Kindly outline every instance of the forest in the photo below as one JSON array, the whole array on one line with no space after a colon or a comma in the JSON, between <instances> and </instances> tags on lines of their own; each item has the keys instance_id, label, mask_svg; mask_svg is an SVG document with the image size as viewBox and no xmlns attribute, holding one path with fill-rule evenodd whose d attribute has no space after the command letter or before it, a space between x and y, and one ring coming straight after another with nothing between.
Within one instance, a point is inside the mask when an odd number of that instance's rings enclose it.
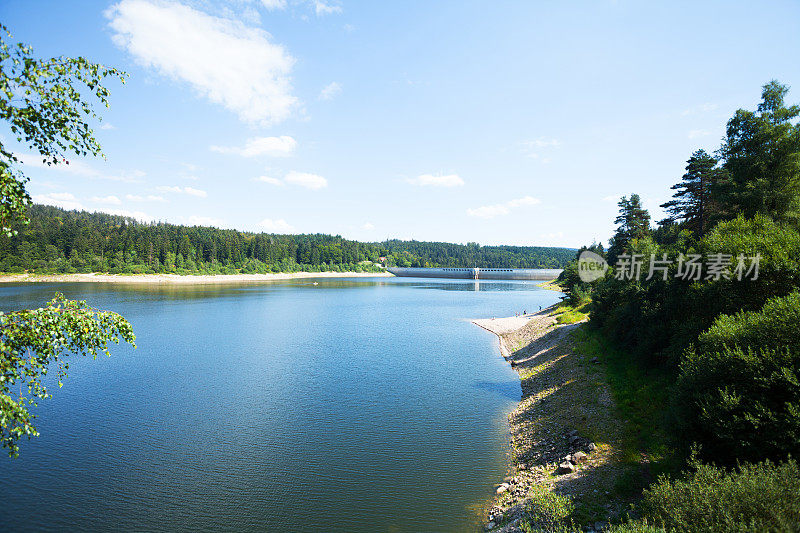
<instances>
[{"instance_id":1,"label":"forest","mask_svg":"<svg viewBox=\"0 0 800 533\"><path fill-rule=\"evenodd\" d=\"M636 511L643 519L617 531L650 531L648 524L663 530L745 531L796 531L800 520L800 476L795 458L800 456L800 256L800 106L784 103L789 88L773 80L763 87L761 102L755 111L740 109L729 119L723 144L712 154L700 149L691 154L671 200L662 205L668 216L654 226L637 193L620 199L617 227L607 249L597 242L581 249L559 278L573 311L590 315L585 332L599 358L605 362L626 416L637 420L637 438L650 475L663 474L659 481L649 487L641 478L639 489L643 497ZM579 255L587 249L604 257L609 266L604 276L592 281L581 280Z\"/></svg>"},{"instance_id":2,"label":"forest","mask_svg":"<svg viewBox=\"0 0 800 533\"><path fill-rule=\"evenodd\" d=\"M27 225L19 224L15 236L0 235L0 272L72 273L81 272L207 274L339 271L378 272L382 262L387 266L515 268L561 268L573 257L576 250L565 248L466 245L430 242L390 240L380 243L364 243L324 234L284 235L245 232L208 227L139 222L135 219L102 213L64 210L53 206L33 205L28 210L30 221Z\"/></svg>"}]
</instances>

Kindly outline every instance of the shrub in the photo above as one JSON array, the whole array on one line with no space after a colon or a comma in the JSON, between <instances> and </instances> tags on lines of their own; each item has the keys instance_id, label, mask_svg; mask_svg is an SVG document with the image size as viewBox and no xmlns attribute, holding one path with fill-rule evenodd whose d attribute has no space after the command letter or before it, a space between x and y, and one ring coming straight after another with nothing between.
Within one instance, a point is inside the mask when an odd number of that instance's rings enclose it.
<instances>
[{"instance_id":1,"label":"shrub","mask_svg":"<svg viewBox=\"0 0 800 533\"><path fill-rule=\"evenodd\" d=\"M575 509L572 500L568 497L554 493L542 488L532 490L528 495L528 501L526 505L524 518L521 522L521 529L527 533L533 532L558 533L576 530L573 522L570 518Z\"/></svg>"},{"instance_id":2,"label":"shrub","mask_svg":"<svg viewBox=\"0 0 800 533\"><path fill-rule=\"evenodd\" d=\"M674 481L664 477L645 491L640 507L643 519L611 530L615 533L653 532L662 530L678 532L698 531L721 532L757 532L800 531L800 470L797 463L791 459L784 463L777 464L767 461L756 464L745 464L734 470L727 470L709 465L695 465L696 470L686 475L685 479Z\"/></svg>"},{"instance_id":3,"label":"shrub","mask_svg":"<svg viewBox=\"0 0 800 533\"><path fill-rule=\"evenodd\" d=\"M708 331L701 335L696 346L688 350L681 364L676 390L674 409L682 430L681 435L685 441L699 442L704 457L717 463L732 464L737 460L783 459L789 454L800 455L800 331L796 326L800 321L800 293L795 292L788 296L771 300L759 311L719 317Z\"/></svg>"},{"instance_id":4,"label":"shrub","mask_svg":"<svg viewBox=\"0 0 800 533\"><path fill-rule=\"evenodd\" d=\"M794 350L800 349L800 333L796 326L800 321L800 292L796 291L782 298L774 298L768 301L759 312L740 312L734 315L723 315L717 318L711 328L700 336L697 343L699 348L706 350L719 350L736 346L743 347L790 347Z\"/></svg>"}]
</instances>

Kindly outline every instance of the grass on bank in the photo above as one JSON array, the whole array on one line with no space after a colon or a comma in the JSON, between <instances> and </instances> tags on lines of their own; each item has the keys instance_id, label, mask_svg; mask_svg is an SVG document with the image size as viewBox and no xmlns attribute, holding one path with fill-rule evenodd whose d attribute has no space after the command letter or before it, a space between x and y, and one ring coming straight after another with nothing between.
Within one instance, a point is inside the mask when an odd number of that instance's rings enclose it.
<instances>
[{"instance_id":1,"label":"grass on bank","mask_svg":"<svg viewBox=\"0 0 800 533\"><path fill-rule=\"evenodd\" d=\"M606 379L620 414L625 423L622 454L629 471L620 478L615 489L620 496L629 498L637 495L661 473L674 473L680 466L680 459L674 456L673 450L669 445L667 416L674 377L670 372L646 367L635 363L621 350L603 336L602 332L588 325L576 329L574 336L577 350L591 358L596 358L605 369Z\"/></svg>"},{"instance_id":2,"label":"grass on bank","mask_svg":"<svg viewBox=\"0 0 800 533\"><path fill-rule=\"evenodd\" d=\"M566 325L588 320L589 316L588 312L589 303L578 304L577 306L570 304L566 299L562 303L557 306L553 313L558 323Z\"/></svg>"},{"instance_id":3,"label":"grass on bank","mask_svg":"<svg viewBox=\"0 0 800 533\"><path fill-rule=\"evenodd\" d=\"M568 293L556 307L552 314L556 319L559 324L571 324L588 320L591 301L590 293L577 290ZM551 281L546 287L543 283L541 286L553 290L564 292L565 289L556 281Z\"/></svg>"}]
</instances>

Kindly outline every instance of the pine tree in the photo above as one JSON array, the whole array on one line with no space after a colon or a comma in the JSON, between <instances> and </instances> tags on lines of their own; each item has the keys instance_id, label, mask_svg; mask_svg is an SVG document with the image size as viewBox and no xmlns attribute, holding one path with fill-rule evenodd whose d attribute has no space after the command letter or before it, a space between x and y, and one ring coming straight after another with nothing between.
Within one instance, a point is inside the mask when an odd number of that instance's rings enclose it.
<instances>
[{"instance_id":1,"label":"pine tree","mask_svg":"<svg viewBox=\"0 0 800 533\"><path fill-rule=\"evenodd\" d=\"M670 216L661 223L683 223L689 229L699 235L703 235L709 227L710 216L713 209L712 190L722 181L723 171L717 167L717 160L701 149L694 152L687 162L686 171L680 183L673 185L670 189L678 191L673 194L673 199L661 205Z\"/></svg>"},{"instance_id":2,"label":"pine tree","mask_svg":"<svg viewBox=\"0 0 800 533\"><path fill-rule=\"evenodd\" d=\"M740 214L751 217L757 213L765 214L779 220L800 220L800 124L793 123L800 114L800 105L786 107L784 100L789 88L773 80L762 88L762 101L755 112L739 109L727 123L727 138L720 150L729 179L719 185L718 192L721 203L726 209L725 218L732 218Z\"/></svg>"},{"instance_id":3,"label":"pine tree","mask_svg":"<svg viewBox=\"0 0 800 533\"><path fill-rule=\"evenodd\" d=\"M633 194L628 198L623 196L618 203L620 209L619 214L615 220L618 227L610 242L608 253L608 259L611 264L615 263L618 256L624 252L633 239L640 239L651 234L649 212L643 208L639 194Z\"/></svg>"}]
</instances>

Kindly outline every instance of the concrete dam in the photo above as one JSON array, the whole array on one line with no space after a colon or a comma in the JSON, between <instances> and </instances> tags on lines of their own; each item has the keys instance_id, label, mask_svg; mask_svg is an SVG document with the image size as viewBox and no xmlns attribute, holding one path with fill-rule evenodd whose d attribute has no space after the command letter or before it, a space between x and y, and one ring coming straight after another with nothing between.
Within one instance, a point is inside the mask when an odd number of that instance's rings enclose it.
<instances>
[{"instance_id":1,"label":"concrete dam","mask_svg":"<svg viewBox=\"0 0 800 533\"><path fill-rule=\"evenodd\" d=\"M422 268L388 267L388 271L398 277L443 278L460 279L487 280L549 280L557 278L563 269L509 269L487 268Z\"/></svg>"}]
</instances>

